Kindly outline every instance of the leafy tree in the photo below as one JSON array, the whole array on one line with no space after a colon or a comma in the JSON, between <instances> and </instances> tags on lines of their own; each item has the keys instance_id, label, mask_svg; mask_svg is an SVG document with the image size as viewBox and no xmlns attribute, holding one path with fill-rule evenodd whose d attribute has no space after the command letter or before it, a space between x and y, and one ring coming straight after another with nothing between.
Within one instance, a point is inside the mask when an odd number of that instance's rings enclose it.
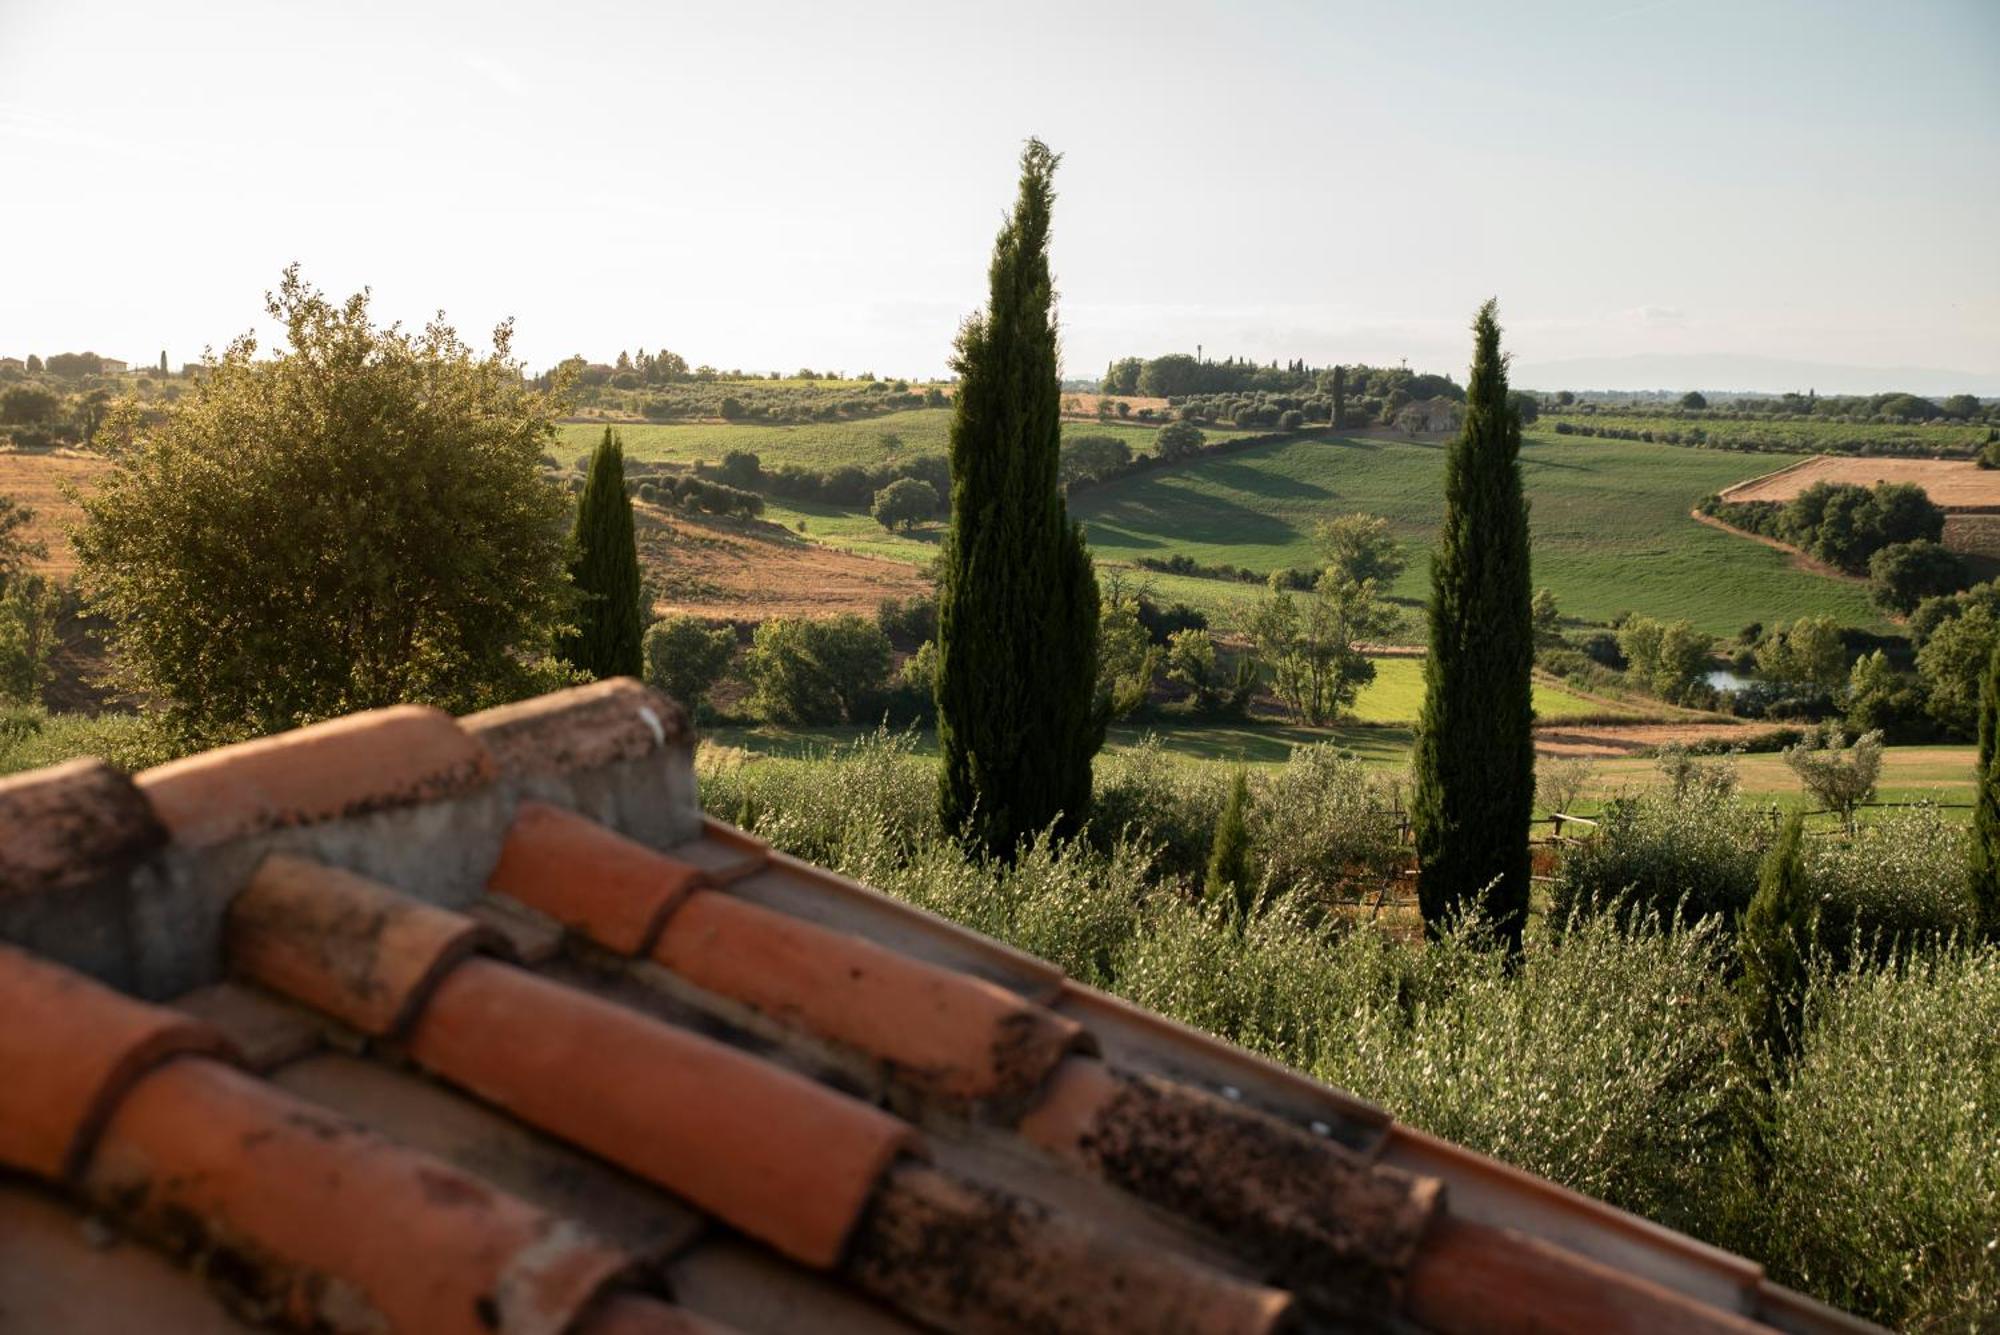
<instances>
[{"instance_id":1,"label":"leafy tree","mask_svg":"<svg viewBox=\"0 0 2000 1335\"><path fill-rule=\"evenodd\" d=\"M1803 818L1795 813L1790 817L1760 866L1757 890L1743 916L1737 937L1741 966L1738 985L1748 1031L1768 1051L1781 1059L1789 1054L1797 1036L1818 928L1818 901L1809 884L1803 858Z\"/></svg>"},{"instance_id":2,"label":"leafy tree","mask_svg":"<svg viewBox=\"0 0 2000 1335\"><path fill-rule=\"evenodd\" d=\"M0 590L0 701L12 705L40 705L43 692L53 679L52 662L57 643L57 624L71 593L39 574L15 573Z\"/></svg>"},{"instance_id":3,"label":"leafy tree","mask_svg":"<svg viewBox=\"0 0 2000 1335\"><path fill-rule=\"evenodd\" d=\"M1249 862L1249 838L1247 822L1248 792L1247 773L1239 768L1234 774L1229 794L1214 832L1205 878L1205 897L1209 903L1226 909L1241 931L1255 910L1256 886L1252 878Z\"/></svg>"},{"instance_id":4,"label":"leafy tree","mask_svg":"<svg viewBox=\"0 0 2000 1335\"><path fill-rule=\"evenodd\" d=\"M31 374L42 373L45 369L45 364L39 356L31 353L27 357L25 363L25 370Z\"/></svg>"},{"instance_id":5,"label":"leafy tree","mask_svg":"<svg viewBox=\"0 0 2000 1335\"><path fill-rule=\"evenodd\" d=\"M1978 768L1968 867L1970 893L1979 913L1981 931L1988 941L2000 943L2000 767L2000 705L2000 646L1988 658L1980 689Z\"/></svg>"},{"instance_id":6,"label":"leafy tree","mask_svg":"<svg viewBox=\"0 0 2000 1335\"><path fill-rule=\"evenodd\" d=\"M289 268L267 309L286 328L289 348L263 361L247 334L122 451L84 507L76 542L86 586L109 621L119 683L157 702L169 722L205 740L221 740L398 702L421 701L464 712L544 688L551 680L545 650L567 607L565 496L539 474L558 404L526 386L502 324L491 355L477 358L442 321L415 333L371 326L366 294L331 303Z\"/></svg>"},{"instance_id":7,"label":"leafy tree","mask_svg":"<svg viewBox=\"0 0 2000 1335\"><path fill-rule=\"evenodd\" d=\"M1982 603L1939 625L1917 653L1917 672L1924 685L1930 712L1942 723L1961 732L1972 733L1978 725L1979 695L1985 669L2000 638L2000 620Z\"/></svg>"},{"instance_id":8,"label":"leafy tree","mask_svg":"<svg viewBox=\"0 0 2000 1335\"><path fill-rule=\"evenodd\" d=\"M1156 454L1162 461L1171 462L1191 457L1200 451L1205 442L1205 434L1191 422L1183 420L1172 423L1160 429L1156 435Z\"/></svg>"},{"instance_id":9,"label":"leafy tree","mask_svg":"<svg viewBox=\"0 0 2000 1335\"><path fill-rule=\"evenodd\" d=\"M1538 590L1531 601L1531 620L1535 636L1540 640L1552 640L1560 637L1560 609L1552 590L1545 587Z\"/></svg>"},{"instance_id":10,"label":"leafy tree","mask_svg":"<svg viewBox=\"0 0 2000 1335\"><path fill-rule=\"evenodd\" d=\"M1017 205L995 242L987 308L962 326L953 362L959 378L950 433L952 520L941 558L937 692L941 822L996 857L1012 858L1022 840L1052 825L1065 835L1079 828L1089 812L1092 758L1103 742L1105 715L1097 700L1099 591L1081 529L1069 519L1058 482L1061 380L1047 251L1057 155L1036 139L1024 149Z\"/></svg>"},{"instance_id":11,"label":"leafy tree","mask_svg":"<svg viewBox=\"0 0 2000 1335\"><path fill-rule=\"evenodd\" d=\"M1139 380L1143 364L1137 357L1129 357L1111 363L1108 368L1102 393L1117 395L1136 395L1139 391Z\"/></svg>"},{"instance_id":12,"label":"leafy tree","mask_svg":"<svg viewBox=\"0 0 2000 1335\"><path fill-rule=\"evenodd\" d=\"M76 379L99 374L102 370L102 357L92 352L54 354L47 359L46 366L48 373L62 379Z\"/></svg>"},{"instance_id":13,"label":"leafy tree","mask_svg":"<svg viewBox=\"0 0 2000 1335\"><path fill-rule=\"evenodd\" d=\"M1698 391L1690 390L1679 399L1679 406L1684 409L1693 410L1704 410L1708 408L1709 404L1705 396Z\"/></svg>"},{"instance_id":14,"label":"leafy tree","mask_svg":"<svg viewBox=\"0 0 2000 1335\"><path fill-rule=\"evenodd\" d=\"M1712 637L1696 631L1686 618L1668 624L1648 617L1629 617L1617 631L1618 646L1642 684L1670 703L1685 703L1703 682L1713 649Z\"/></svg>"},{"instance_id":15,"label":"leafy tree","mask_svg":"<svg viewBox=\"0 0 2000 1335\"><path fill-rule=\"evenodd\" d=\"M579 502L572 537L571 579L582 596L575 629L558 638L560 658L598 679L640 675L644 668L642 588L630 498L625 488L622 441L609 426L593 453Z\"/></svg>"},{"instance_id":16,"label":"leafy tree","mask_svg":"<svg viewBox=\"0 0 2000 1335\"><path fill-rule=\"evenodd\" d=\"M1139 618L1138 600L1118 590L1107 591L1101 606L1099 633L1099 667L1098 692L1111 718L1127 717L1144 704L1158 667L1160 653Z\"/></svg>"},{"instance_id":17,"label":"leafy tree","mask_svg":"<svg viewBox=\"0 0 2000 1335\"><path fill-rule=\"evenodd\" d=\"M1859 733L1874 731L1889 733L1899 730L1924 713L1924 697L1917 685L1894 667L1880 649L1856 659L1849 674L1845 718L1849 728Z\"/></svg>"},{"instance_id":18,"label":"leafy tree","mask_svg":"<svg viewBox=\"0 0 2000 1335\"><path fill-rule=\"evenodd\" d=\"M1869 559L1868 568L1873 585L1872 598L1878 606L1894 614L1907 615L1926 597L1958 592L1969 583L1966 568L1961 558L1934 541L1920 539L1879 548Z\"/></svg>"},{"instance_id":19,"label":"leafy tree","mask_svg":"<svg viewBox=\"0 0 2000 1335\"><path fill-rule=\"evenodd\" d=\"M0 425L21 426L38 426L55 422L61 414L62 399L56 394L39 386L16 385L0 394Z\"/></svg>"},{"instance_id":20,"label":"leafy tree","mask_svg":"<svg viewBox=\"0 0 2000 1335\"><path fill-rule=\"evenodd\" d=\"M1201 366L1194 357L1183 354L1170 354L1146 362L1142 368L1139 379L1139 391L1142 395L1157 397L1176 397L1200 391Z\"/></svg>"},{"instance_id":21,"label":"leafy tree","mask_svg":"<svg viewBox=\"0 0 2000 1335\"><path fill-rule=\"evenodd\" d=\"M1788 626L1775 626L1755 649L1755 660L1759 670L1771 679L1813 687L1829 692L1837 691L1849 675L1846 654L1837 623L1830 615L1800 617Z\"/></svg>"},{"instance_id":22,"label":"leafy tree","mask_svg":"<svg viewBox=\"0 0 2000 1335\"><path fill-rule=\"evenodd\" d=\"M1330 569L1323 572L1302 600L1274 580L1267 594L1254 610L1247 627L1258 657L1271 677L1273 690L1298 720L1316 726L1331 722L1352 705L1360 689L1374 679L1375 667L1360 646L1393 633L1400 619L1395 610L1378 603L1374 581L1349 582Z\"/></svg>"},{"instance_id":23,"label":"leafy tree","mask_svg":"<svg viewBox=\"0 0 2000 1335\"><path fill-rule=\"evenodd\" d=\"M1837 727L1829 727L1812 734L1782 752L1785 762L1799 778L1804 787L1827 808L1850 820L1854 809L1874 795L1883 757L1883 734L1870 731L1849 744Z\"/></svg>"},{"instance_id":24,"label":"leafy tree","mask_svg":"<svg viewBox=\"0 0 2000 1335\"><path fill-rule=\"evenodd\" d=\"M1534 424L1539 418L1541 405L1538 396L1525 391L1511 391L1509 397L1509 403L1523 425Z\"/></svg>"},{"instance_id":25,"label":"leafy tree","mask_svg":"<svg viewBox=\"0 0 2000 1335\"><path fill-rule=\"evenodd\" d=\"M1980 401L1975 395L1960 393L1946 397L1939 406L1944 415L1961 420L1965 420L1978 416L1983 408Z\"/></svg>"},{"instance_id":26,"label":"leafy tree","mask_svg":"<svg viewBox=\"0 0 2000 1335\"><path fill-rule=\"evenodd\" d=\"M1420 870L1420 904L1428 931L1435 933L1464 905L1477 903L1513 956L1520 950L1530 894L1528 828L1534 797L1531 684L1532 642L1528 513L1519 471L1520 424L1510 405L1495 302L1488 300L1474 321L1475 347L1464 424L1446 456L1444 524L1433 561L1425 697L1418 722L1412 812Z\"/></svg>"},{"instance_id":27,"label":"leafy tree","mask_svg":"<svg viewBox=\"0 0 2000 1335\"><path fill-rule=\"evenodd\" d=\"M1063 440L1060 451L1059 478L1066 487L1080 481L1099 479L1128 464L1131 458L1131 448L1123 438L1104 435L1083 435Z\"/></svg>"},{"instance_id":28,"label":"leafy tree","mask_svg":"<svg viewBox=\"0 0 2000 1335\"><path fill-rule=\"evenodd\" d=\"M37 511L12 496L0 494L0 586L11 584L25 572L33 562L47 556L46 546L28 533Z\"/></svg>"},{"instance_id":29,"label":"leafy tree","mask_svg":"<svg viewBox=\"0 0 2000 1335\"><path fill-rule=\"evenodd\" d=\"M938 493L930 483L911 477L901 477L875 493L871 507L871 514L885 529L910 531L918 524L934 516L938 507Z\"/></svg>"},{"instance_id":30,"label":"leafy tree","mask_svg":"<svg viewBox=\"0 0 2000 1335\"><path fill-rule=\"evenodd\" d=\"M647 630L644 639L646 681L682 704L692 714L726 673L738 643L735 631L727 626L713 627L691 615L675 615L657 622Z\"/></svg>"},{"instance_id":31,"label":"leafy tree","mask_svg":"<svg viewBox=\"0 0 2000 1335\"><path fill-rule=\"evenodd\" d=\"M800 724L863 722L863 711L889 674L891 646L879 627L852 613L833 619L778 618L759 624L745 662L745 675L752 688L751 705L764 717L777 723Z\"/></svg>"},{"instance_id":32,"label":"leafy tree","mask_svg":"<svg viewBox=\"0 0 2000 1335\"><path fill-rule=\"evenodd\" d=\"M1318 523L1314 529L1314 537L1327 568L1339 579L1355 583L1372 580L1381 588L1387 588L1408 565L1408 554L1392 534L1387 519L1362 513L1351 513Z\"/></svg>"},{"instance_id":33,"label":"leafy tree","mask_svg":"<svg viewBox=\"0 0 2000 1335\"><path fill-rule=\"evenodd\" d=\"M1213 636L1205 628L1176 631L1170 638L1166 655L1166 677L1190 689L1193 712L1205 715L1236 715L1246 709L1257 682L1256 664L1248 659L1240 659L1233 673L1221 663Z\"/></svg>"}]
</instances>

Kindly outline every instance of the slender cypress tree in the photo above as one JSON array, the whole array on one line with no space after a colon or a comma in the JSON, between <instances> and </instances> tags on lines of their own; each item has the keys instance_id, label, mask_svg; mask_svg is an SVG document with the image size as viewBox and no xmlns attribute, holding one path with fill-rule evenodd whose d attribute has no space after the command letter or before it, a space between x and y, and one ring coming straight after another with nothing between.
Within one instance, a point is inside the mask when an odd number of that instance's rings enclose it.
<instances>
[{"instance_id":1,"label":"slender cypress tree","mask_svg":"<svg viewBox=\"0 0 2000 1335\"><path fill-rule=\"evenodd\" d=\"M1239 769L1234 776L1229 796L1213 835L1205 883L1205 896L1211 904L1222 906L1231 912L1239 930L1245 928L1255 907L1256 886L1251 880L1246 812L1248 797L1246 772Z\"/></svg>"},{"instance_id":2,"label":"slender cypress tree","mask_svg":"<svg viewBox=\"0 0 2000 1335\"><path fill-rule=\"evenodd\" d=\"M1978 743L1978 783L1975 799L1969 866L1969 888L1978 911L1981 930L1989 940L2000 942L2000 775L1994 768L2000 757L2000 646L1995 647L1981 685Z\"/></svg>"},{"instance_id":3,"label":"slender cypress tree","mask_svg":"<svg viewBox=\"0 0 2000 1335\"><path fill-rule=\"evenodd\" d=\"M1488 300L1474 320L1475 349L1462 432L1448 450L1445 477L1446 513L1432 565L1425 699L1418 722L1412 814L1420 872L1420 907L1433 934L1460 906L1477 905L1512 953L1519 953L1529 903L1530 873L1528 830L1534 791L1531 690L1532 640L1528 515L1519 472L1520 422L1510 404L1495 301Z\"/></svg>"},{"instance_id":4,"label":"slender cypress tree","mask_svg":"<svg viewBox=\"0 0 2000 1335\"><path fill-rule=\"evenodd\" d=\"M564 636L557 647L561 658L599 678L642 675L644 617L631 502L624 485L622 441L609 426L592 455L584 488L580 496L573 538L572 581L583 595L575 633Z\"/></svg>"},{"instance_id":5,"label":"slender cypress tree","mask_svg":"<svg viewBox=\"0 0 2000 1335\"><path fill-rule=\"evenodd\" d=\"M1789 1055L1797 1038L1818 924L1816 900L1804 876L1802 852L1803 818L1794 812L1760 865L1758 888L1739 924L1737 943L1741 966L1738 988L1748 1029L1763 1047L1780 1060Z\"/></svg>"},{"instance_id":6,"label":"slender cypress tree","mask_svg":"<svg viewBox=\"0 0 2000 1335\"><path fill-rule=\"evenodd\" d=\"M1091 759L1102 743L1105 719L1095 700L1100 595L1081 531L1068 517L1057 475L1060 434L1060 366L1047 249L1057 155L1036 139L1024 149L1018 199L992 253L988 307L967 319L959 334L953 365L959 378L950 433L952 521L943 545L936 683L941 764L940 809L945 826L995 857L1012 857L1022 840L1055 822L1058 833L1074 832L1086 815L1091 793Z\"/></svg>"},{"instance_id":7,"label":"slender cypress tree","mask_svg":"<svg viewBox=\"0 0 2000 1335\"><path fill-rule=\"evenodd\" d=\"M1344 367L1336 365L1333 369L1331 419L1330 425L1337 430L1344 425L1345 373Z\"/></svg>"}]
</instances>

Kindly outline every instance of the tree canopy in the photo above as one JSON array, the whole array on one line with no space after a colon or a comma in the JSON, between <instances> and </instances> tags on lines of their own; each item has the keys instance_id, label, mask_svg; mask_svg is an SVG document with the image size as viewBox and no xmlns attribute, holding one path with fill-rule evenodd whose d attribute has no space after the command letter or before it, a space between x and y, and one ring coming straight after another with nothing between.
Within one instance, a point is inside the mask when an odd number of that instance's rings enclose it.
<instances>
[{"instance_id":1,"label":"tree canopy","mask_svg":"<svg viewBox=\"0 0 2000 1335\"><path fill-rule=\"evenodd\" d=\"M287 347L264 361L245 334L155 424L120 428L114 466L85 504L76 546L86 587L109 620L118 681L156 702L170 722L204 740L220 740L408 700L467 711L541 688L549 679L548 645L568 606L564 495L538 472L559 404L526 386L510 351L511 326L496 328L492 353L477 357L440 318L416 333L371 324L366 292L335 303L303 281L294 265L267 299L267 312L285 327Z\"/></svg>"}]
</instances>

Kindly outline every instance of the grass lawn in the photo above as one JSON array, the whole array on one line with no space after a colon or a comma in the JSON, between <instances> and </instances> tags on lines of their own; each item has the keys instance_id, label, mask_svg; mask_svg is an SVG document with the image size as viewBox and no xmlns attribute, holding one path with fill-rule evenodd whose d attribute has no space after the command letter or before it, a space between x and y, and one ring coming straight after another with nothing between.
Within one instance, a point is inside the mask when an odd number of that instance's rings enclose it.
<instances>
[{"instance_id":1,"label":"grass lawn","mask_svg":"<svg viewBox=\"0 0 2000 1335\"><path fill-rule=\"evenodd\" d=\"M897 459L944 454L947 449L950 408L912 409L861 420L785 425L742 423L616 423L629 458L653 462L719 462L728 451L742 450L757 454L766 468L788 463L824 470L848 465L870 467ZM1152 451L1157 428L1129 424L1070 421L1063 423L1065 436L1110 435L1126 440L1136 454ZM590 450L602 437L603 423L570 423L560 426L555 458L567 462ZM1207 432L1211 438L1242 434L1225 428Z\"/></svg>"},{"instance_id":2,"label":"grass lawn","mask_svg":"<svg viewBox=\"0 0 2000 1335\"><path fill-rule=\"evenodd\" d=\"M1602 623L1622 609L1689 620L1710 633L1734 634L1743 624L1824 612L1847 624L1886 630L1862 587L1792 568L1787 555L1696 524L1687 514L1699 497L1773 468L1784 459L1533 432L1523 449L1524 482L1531 502L1536 585L1551 587L1567 617ZM1200 561L1268 570L1315 561L1312 527L1320 519L1355 510L1382 515L1419 556L1390 592L1415 603L1428 592L1427 553L1441 518L1444 445L1394 438L1284 441L1087 490L1071 502L1101 563L1185 553ZM1180 579L1171 594L1220 611L1257 596L1256 586ZM1410 638L1421 638L1421 619L1410 617Z\"/></svg>"}]
</instances>

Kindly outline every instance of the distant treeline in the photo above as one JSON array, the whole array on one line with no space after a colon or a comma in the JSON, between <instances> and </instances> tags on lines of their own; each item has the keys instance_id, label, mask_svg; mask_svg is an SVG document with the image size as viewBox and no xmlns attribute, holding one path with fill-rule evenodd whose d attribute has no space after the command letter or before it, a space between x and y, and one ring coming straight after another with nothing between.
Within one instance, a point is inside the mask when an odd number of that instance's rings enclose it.
<instances>
[{"instance_id":1,"label":"distant treeline","mask_svg":"<svg viewBox=\"0 0 2000 1335\"><path fill-rule=\"evenodd\" d=\"M1923 427L1904 433L1873 431L1840 432L1813 424L1808 428L1797 421L1776 422L1764 430L1749 420L1724 419L1726 425L1631 426L1560 418L1552 422L1554 434L1612 439L1741 452L1797 453L1806 451L1863 456L1971 458L1980 454L1981 442L1969 438L1942 439ZM1662 422L1686 419L1661 415Z\"/></svg>"}]
</instances>

